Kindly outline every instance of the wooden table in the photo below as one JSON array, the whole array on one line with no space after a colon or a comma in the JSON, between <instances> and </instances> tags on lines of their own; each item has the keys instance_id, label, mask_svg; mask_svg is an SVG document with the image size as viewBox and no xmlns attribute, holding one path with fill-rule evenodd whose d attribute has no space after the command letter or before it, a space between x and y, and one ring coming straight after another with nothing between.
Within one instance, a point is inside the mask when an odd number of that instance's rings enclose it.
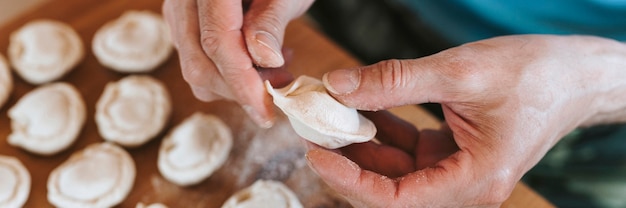
<instances>
[{"instance_id":1,"label":"wooden table","mask_svg":"<svg viewBox=\"0 0 626 208\"><path fill-rule=\"evenodd\" d=\"M177 58L174 54L167 62L150 74L164 82L171 93L174 107L172 116L165 132L195 111L201 111L217 115L230 125L235 135L235 145L230 158L223 167L208 179L198 185L184 188L173 185L162 178L158 173L155 162L160 141L164 133L145 145L138 148L128 149L137 165L137 179L131 193L119 207L134 207L137 202L151 203L162 202L173 207L219 207L224 200L237 190L250 184L258 178L268 178L281 180L297 192L298 196L306 207L349 207L344 202L322 183L303 163L302 155L305 151L283 116L276 126L267 130L257 128L234 103L224 101L205 103L195 100L181 77ZM0 48L5 56L8 43L9 34L30 20L41 18L51 18L68 23L81 35L88 55L77 68L60 80L71 83L78 87L87 104L88 114L87 122L77 141L67 150L50 157L37 156L8 145L5 139L10 132L10 122L5 112L23 95L36 87L26 83L14 73L15 89L10 99L0 110L0 154L14 156L20 159L30 171L32 178L32 190L26 207L51 207L46 198L46 182L49 172L67 159L74 152L80 150L89 144L103 141L97 132L93 116L95 104L107 82L119 79L127 75L113 72L99 64L91 52L90 43L94 33L104 23L117 17L124 11L132 9L144 9L160 12L161 1L149 0L117 0L99 1L66 0L47 2L9 22L0 31ZM320 78L324 72L335 69L358 66L359 62L317 31L307 19L303 18L292 22L287 29L285 46L294 49L294 59L288 68L296 75L306 74ZM520 182L502 207L553 207L549 203ZM392 109L397 114L412 122L419 128L437 128L440 122L420 108L413 106ZM287 173L279 171L275 165L287 167ZM261 144L264 148L258 149Z\"/></svg>"}]
</instances>

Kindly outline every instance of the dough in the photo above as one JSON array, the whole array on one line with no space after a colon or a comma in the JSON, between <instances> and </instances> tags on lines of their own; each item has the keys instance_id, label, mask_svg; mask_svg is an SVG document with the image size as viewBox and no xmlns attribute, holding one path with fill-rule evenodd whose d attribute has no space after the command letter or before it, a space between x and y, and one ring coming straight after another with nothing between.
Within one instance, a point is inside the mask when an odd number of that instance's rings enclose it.
<instances>
[{"instance_id":1,"label":"dough","mask_svg":"<svg viewBox=\"0 0 626 208\"><path fill-rule=\"evenodd\" d=\"M0 56L0 108L2 107L7 100L13 89L13 80L11 75L10 70L5 58L1 55Z\"/></svg>"},{"instance_id":2,"label":"dough","mask_svg":"<svg viewBox=\"0 0 626 208\"><path fill-rule=\"evenodd\" d=\"M222 208L297 208L301 208L303 207L297 197L289 188L279 181L265 180L258 180L251 186L237 192L232 196L223 204Z\"/></svg>"},{"instance_id":3,"label":"dough","mask_svg":"<svg viewBox=\"0 0 626 208\"><path fill-rule=\"evenodd\" d=\"M142 203L138 203L136 206L136 208L169 208L165 205L160 203L155 203L148 205L146 205Z\"/></svg>"},{"instance_id":4,"label":"dough","mask_svg":"<svg viewBox=\"0 0 626 208\"><path fill-rule=\"evenodd\" d=\"M0 207L7 208L15 208L22 207L28 198L31 186L31 178L28 171L18 159L13 157L0 155Z\"/></svg>"},{"instance_id":5,"label":"dough","mask_svg":"<svg viewBox=\"0 0 626 208\"><path fill-rule=\"evenodd\" d=\"M48 179L47 185L49 202L58 207L112 207L118 204L124 200L132 189L136 174L135 165L130 155L122 148L112 143L98 143L89 145L83 150L75 153L66 161L52 171Z\"/></svg>"},{"instance_id":6,"label":"dough","mask_svg":"<svg viewBox=\"0 0 626 208\"><path fill-rule=\"evenodd\" d=\"M92 48L95 55L100 63L114 70L121 72L147 72L154 69L165 61L170 55L173 50L172 44L169 35L170 31L160 15L149 11L127 11L122 16L115 20L108 22L97 31L92 42Z\"/></svg>"},{"instance_id":7,"label":"dough","mask_svg":"<svg viewBox=\"0 0 626 208\"><path fill-rule=\"evenodd\" d=\"M142 145L160 133L169 119L171 108L170 97L165 85L158 80L146 75L132 75L124 78L116 82L111 82L106 85L103 93L97 102L95 118L99 133L105 140L115 142L123 146L130 147L134 147Z\"/></svg>"},{"instance_id":8,"label":"dough","mask_svg":"<svg viewBox=\"0 0 626 208\"><path fill-rule=\"evenodd\" d=\"M18 30L12 33L10 37L10 44L8 50L8 54L12 65L16 71L23 79L32 84L42 84L58 79L67 73L79 63L83 59L84 55L83 44L78 34L68 25L62 22L51 20L43 19L33 21L28 23Z\"/></svg>"},{"instance_id":9,"label":"dough","mask_svg":"<svg viewBox=\"0 0 626 208\"><path fill-rule=\"evenodd\" d=\"M14 146L20 147L30 152L43 155L51 155L59 152L65 149L73 143L79 135L85 123L86 118L85 105L82 97L75 87L67 83L60 82L43 85L33 90L25 95L8 111L8 115L11 120L11 125L12 131L8 138L8 143Z\"/></svg>"},{"instance_id":10,"label":"dough","mask_svg":"<svg viewBox=\"0 0 626 208\"><path fill-rule=\"evenodd\" d=\"M323 84L320 80L306 76L300 76L293 82L284 88L278 89L274 89L268 81L266 81L266 87L268 92L273 96L274 102L287 116L293 128L299 135L308 140L324 147L333 149L345 146L354 143L366 142L373 138L376 133L376 128L372 122L358 113L355 108L349 108L340 103L328 94Z\"/></svg>"},{"instance_id":11,"label":"dough","mask_svg":"<svg viewBox=\"0 0 626 208\"><path fill-rule=\"evenodd\" d=\"M198 112L183 121L182 123L177 126L164 138L160 147L158 159L158 168L161 174L168 180L179 185L184 186L196 184L207 178L216 170L224 164L228 157L233 144L233 140L230 128L218 117Z\"/></svg>"}]
</instances>

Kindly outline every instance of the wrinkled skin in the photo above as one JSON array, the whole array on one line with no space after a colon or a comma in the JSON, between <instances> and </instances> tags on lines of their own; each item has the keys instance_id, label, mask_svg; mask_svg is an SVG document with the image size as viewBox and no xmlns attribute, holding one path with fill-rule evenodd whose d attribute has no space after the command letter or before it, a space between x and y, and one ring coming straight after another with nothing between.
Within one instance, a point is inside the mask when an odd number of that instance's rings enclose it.
<instances>
[{"instance_id":1,"label":"wrinkled skin","mask_svg":"<svg viewBox=\"0 0 626 208\"><path fill-rule=\"evenodd\" d=\"M428 57L410 60L391 60L360 68L336 70L327 74L324 79L326 86L335 98L346 105L365 111L375 111L403 105L433 102L442 104L446 122L441 129L418 131L409 124L384 111L363 113L377 123L379 144L371 142L351 145L337 150L329 150L313 145L307 154L308 163L328 185L343 195L356 207L475 207L498 206L508 197L517 181L564 135L579 126L626 121L626 47L622 43L595 37L522 35L493 38L456 47ZM282 67L289 55L280 51L286 23L305 12L313 1L273 0L231 1L205 0L165 0L163 7L164 16L172 30L172 36L180 58L183 76L197 97L202 100L230 99L239 102L256 123L263 127L271 126L274 118L269 97L262 86L262 79L270 80L274 86L284 85L293 79Z\"/></svg>"},{"instance_id":2,"label":"wrinkled skin","mask_svg":"<svg viewBox=\"0 0 626 208\"><path fill-rule=\"evenodd\" d=\"M354 69L343 69L328 73L324 79L326 86L341 103L363 110L380 110L402 105L433 102L442 103L446 124L442 129L419 132L384 112L366 114L379 126L381 144L369 143L356 144L337 150L328 150L312 145L307 155L310 165L324 180L357 207L469 207L498 206L509 196L518 180L563 136L577 126L626 121L626 47L622 43L600 38L577 36L544 36L527 35L494 38L464 45L425 58L410 60L392 60Z\"/></svg>"},{"instance_id":3,"label":"wrinkled skin","mask_svg":"<svg viewBox=\"0 0 626 208\"><path fill-rule=\"evenodd\" d=\"M288 56L283 53L281 48L285 29L289 21L305 12L313 0L296 1L284 0L225 1L221 0L165 0L162 9L165 20L169 24L174 45L179 54L182 72L184 78L197 98L207 102L222 99L235 100L243 107L251 118L259 125L267 128L273 126L274 116L271 100L262 84L262 80L270 80L274 86L282 86L294 79L283 67Z\"/></svg>"}]
</instances>

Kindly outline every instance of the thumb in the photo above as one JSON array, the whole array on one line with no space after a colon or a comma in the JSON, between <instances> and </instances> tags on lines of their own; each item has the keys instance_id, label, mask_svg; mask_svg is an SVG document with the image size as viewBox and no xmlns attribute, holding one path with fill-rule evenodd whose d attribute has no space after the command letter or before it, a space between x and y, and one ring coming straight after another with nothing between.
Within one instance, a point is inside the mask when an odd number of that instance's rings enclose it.
<instances>
[{"instance_id":1,"label":"thumb","mask_svg":"<svg viewBox=\"0 0 626 208\"><path fill-rule=\"evenodd\" d=\"M262 0L253 1L245 15L243 30L245 37L247 48L255 64L267 68L275 68L284 65L285 61L281 51L286 25L294 18L301 15L311 4L313 0L300 1Z\"/></svg>"},{"instance_id":2,"label":"thumb","mask_svg":"<svg viewBox=\"0 0 626 208\"><path fill-rule=\"evenodd\" d=\"M433 102L441 102L442 98L441 85L443 80L431 70L430 63L420 59L412 60L389 60L380 62L372 65L349 69L342 69L329 72L323 76L323 81L325 86L332 95L339 101L345 105L362 110L380 110L403 105Z\"/></svg>"}]
</instances>

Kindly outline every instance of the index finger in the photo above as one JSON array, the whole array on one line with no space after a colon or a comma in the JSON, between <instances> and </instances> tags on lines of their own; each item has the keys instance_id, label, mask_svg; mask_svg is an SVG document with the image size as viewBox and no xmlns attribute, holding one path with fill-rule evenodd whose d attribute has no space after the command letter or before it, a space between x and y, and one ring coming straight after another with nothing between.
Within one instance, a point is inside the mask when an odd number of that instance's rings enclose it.
<instances>
[{"instance_id":1,"label":"index finger","mask_svg":"<svg viewBox=\"0 0 626 208\"><path fill-rule=\"evenodd\" d=\"M202 48L207 56L213 61L218 70L221 77L227 84L236 100L247 112L250 117L258 124L263 127L270 127L273 123L274 115L271 107L272 103L263 86L261 79L259 75L253 66L252 61L246 48L243 34L241 30L243 22L243 10L241 1L214 1L198 0L199 23Z\"/></svg>"},{"instance_id":2,"label":"index finger","mask_svg":"<svg viewBox=\"0 0 626 208\"><path fill-rule=\"evenodd\" d=\"M500 179L477 165L472 163L470 154L463 152L459 152L439 162L435 167L419 170L399 178L390 178L371 171L365 170L356 163L337 153L317 147L308 151L306 157L312 169L333 189L344 196L356 207L460 207L472 205L494 205L502 202L512 190L509 186L501 186L497 183L492 183Z\"/></svg>"}]
</instances>

